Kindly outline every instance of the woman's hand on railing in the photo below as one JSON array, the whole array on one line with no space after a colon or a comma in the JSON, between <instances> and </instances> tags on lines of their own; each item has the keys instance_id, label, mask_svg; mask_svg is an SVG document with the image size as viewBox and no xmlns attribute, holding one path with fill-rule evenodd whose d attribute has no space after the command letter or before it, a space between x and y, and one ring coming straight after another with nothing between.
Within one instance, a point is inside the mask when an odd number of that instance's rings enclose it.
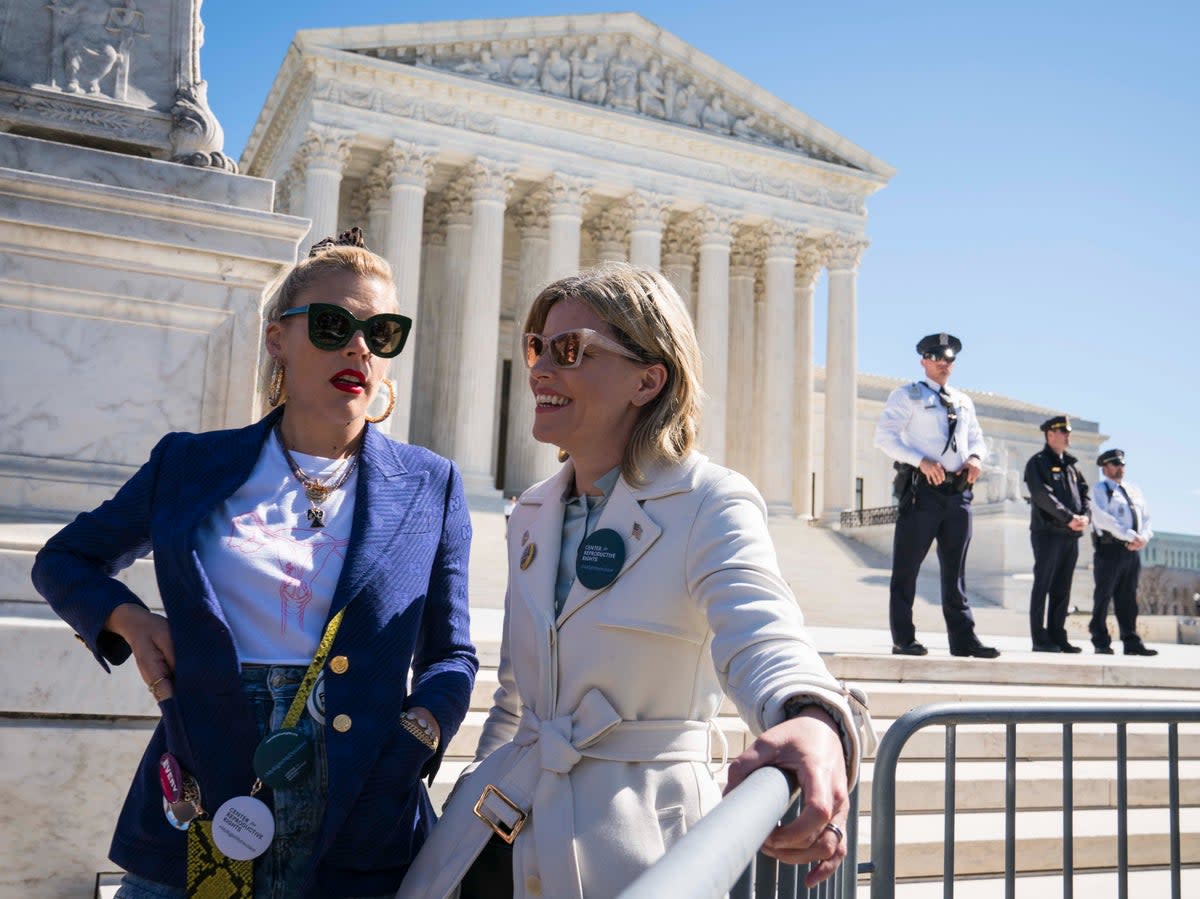
<instances>
[{"instance_id":1,"label":"woman's hand on railing","mask_svg":"<svg viewBox=\"0 0 1200 899\"><path fill-rule=\"evenodd\" d=\"M762 846L765 853L788 865L820 862L811 869L804 883L810 888L832 876L846 855L845 834L849 809L849 795L844 753L839 733L831 717L820 708L810 707L797 717L785 721L766 731L743 753L731 763L726 791L732 790L754 770L767 765L778 767L793 777L803 796L801 812L793 821L774 830Z\"/></svg>"}]
</instances>

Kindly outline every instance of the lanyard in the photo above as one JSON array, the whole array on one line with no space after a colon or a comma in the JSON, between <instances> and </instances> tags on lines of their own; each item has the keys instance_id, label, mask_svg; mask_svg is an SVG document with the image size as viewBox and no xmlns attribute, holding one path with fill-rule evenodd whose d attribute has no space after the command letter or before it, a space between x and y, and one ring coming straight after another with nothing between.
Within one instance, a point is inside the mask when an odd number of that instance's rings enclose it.
<instances>
[{"instance_id":1,"label":"lanyard","mask_svg":"<svg viewBox=\"0 0 1200 899\"><path fill-rule=\"evenodd\" d=\"M304 710L307 699L320 674L331 648L345 613L345 606L335 614L326 627L313 657L302 679L296 694L282 722L280 730L292 728L297 724ZM262 780L257 778L250 791L251 796L256 795L263 786Z\"/></svg>"}]
</instances>

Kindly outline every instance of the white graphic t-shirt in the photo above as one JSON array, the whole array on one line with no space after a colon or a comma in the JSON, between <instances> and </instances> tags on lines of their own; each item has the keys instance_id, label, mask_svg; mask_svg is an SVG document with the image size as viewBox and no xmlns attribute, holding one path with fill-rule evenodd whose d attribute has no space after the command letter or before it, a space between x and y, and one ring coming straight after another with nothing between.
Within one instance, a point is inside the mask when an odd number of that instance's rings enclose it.
<instances>
[{"instance_id":1,"label":"white graphic t-shirt","mask_svg":"<svg viewBox=\"0 0 1200 899\"><path fill-rule=\"evenodd\" d=\"M324 527L314 529L305 513L312 506L293 474L274 435L269 437L249 478L207 518L198 531L196 548L199 560L216 594L231 629L240 662L249 663L308 665L317 649L345 558L351 532L358 471L354 471L344 485L323 500ZM305 474L326 482L346 463L295 452L291 454Z\"/></svg>"}]
</instances>

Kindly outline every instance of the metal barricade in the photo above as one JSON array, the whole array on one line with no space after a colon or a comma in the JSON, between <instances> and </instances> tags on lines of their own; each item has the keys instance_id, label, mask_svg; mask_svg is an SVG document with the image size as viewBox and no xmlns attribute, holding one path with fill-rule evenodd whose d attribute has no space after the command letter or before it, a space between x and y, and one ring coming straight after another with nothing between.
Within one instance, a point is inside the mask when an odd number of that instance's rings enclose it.
<instances>
[{"instance_id":1,"label":"metal barricade","mask_svg":"<svg viewBox=\"0 0 1200 899\"><path fill-rule=\"evenodd\" d=\"M799 806L786 775L775 767L757 769L725 797L719 805L673 845L664 856L621 893L618 899L661 899L666 896L678 896L690 899L720 899L727 894L734 899L854 899L857 869L857 837L858 789L853 790L846 831L847 855L834 877L809 890L803 885L808 866L785 865L757 851L776 824L794 818Z\"/></svg>"},{"instance_id":2,"label":"metal barricade","mask_svg":"<svg viewBox=\"0 0 1200 899\"><path fill-rule=\"evenodd\" d=\"M1052 724L1062 725L1062 866L1064 899L1073 898L1073 726L1079 724L1111 724L1115 727L1117 778L1117 875L1119 899L1129 899L1127 729L1129 724L1164 724L1168 732L1168 809L1170 836L1170 875L1172 899L1181 899L1179 755L1179 724L1200 722L1200 704L1075 703L940 703L920 706L902 715L889 727L875 754L871 806L871 862L862 867L871 874L871 899L892 899L896 883L896 774L901 752L911 735L930 726L946 727L943 862L943 896L952 899L954 890L956 736L958 725L997 724L1005 725L1005 899L1016 897L1016 734L1019 725Z\"/></svg>"}]
</instances>

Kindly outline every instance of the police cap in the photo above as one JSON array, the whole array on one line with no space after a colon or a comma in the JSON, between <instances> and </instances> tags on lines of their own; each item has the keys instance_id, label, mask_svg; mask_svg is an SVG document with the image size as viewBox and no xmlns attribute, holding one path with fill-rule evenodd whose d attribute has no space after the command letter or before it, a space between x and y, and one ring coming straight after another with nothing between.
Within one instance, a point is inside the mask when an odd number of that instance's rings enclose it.
<instances>
[{"instance_id":1,"label":"police cap","mask_svg":"<svg viewBox=\"0 0 1200 899\"><path fill-rule=\"evenodd\" d=\"M1061 431L1072 432L1069 416L1065 415L1059 415L1046 420L1040 425L1040 429L1044 432L1055 431Z\"/></svg>"},{"instance_id":2,"label":"police cap","mask_svg":"<svg viewBox=\"0 0 1200 899\"><path fill-rule=\"evenodd\" d=\"M1107 464L1112 463L1123 465L1125 460L1125 455L1123 450L1114 448L1105 451L1098 456L1096 464L1101 467Z\"/></svg>"},{"instance_id":3,"label":"police cap","mask_svg":"<svg viewBox=\"0 0 1200 899\"><path fill-rule=\"evenodd\" d=\"M928 335L921 339L916 346L917 352L923 356L931 355L937 358L945 358L953 361L962 348L962 343L957 337L943 332L943 333Z\"/></svg>"}]
</instances>

